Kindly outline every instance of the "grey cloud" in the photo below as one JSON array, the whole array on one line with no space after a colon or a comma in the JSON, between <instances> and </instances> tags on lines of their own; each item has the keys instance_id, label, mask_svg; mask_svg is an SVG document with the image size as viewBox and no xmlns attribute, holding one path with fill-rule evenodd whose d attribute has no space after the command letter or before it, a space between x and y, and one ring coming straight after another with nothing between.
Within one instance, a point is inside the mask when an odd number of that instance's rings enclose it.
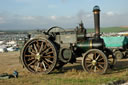
<instances>
[{"instance_id":1,"label":"grey cloud","mask_svg":"<svg viewBox=\"0 0 128 85\"><path fill-rule=\"evenodd\" d=\"M128 26L128 22L127 24L128 20L128 14L115 14L113 15L112 13L112 16L108 16L107 14L102 14L101 17L101 26L105 27L112 26L110 27L115 26Z\"/></svg>"},{"instance_id":2,"label":"grey cloud","mask_svg":"<svg viewBox=\"0 0 128 85\"><path fill-rule=\"evenodd\" d=\"M52 16L54 17L50 16L27 16L13 15L9 15L5 14L5 15L0 13L0 30L2 29L6 30L11 29L9 30L14 29L12 30L17 29L18 31L18 29L22 30L23 29L38 29L45 28L45 29L49 28L53 26L59 26L65 28L74 28L79 24L82 19L86 28L94 27L93 14L94 13L87 13L81 10L82 11L80 11L74 16ZM101 13L101 25L102 27L117 26L126 26L128 25L127 21L128 23L128 16L127 16L128 14L118 14L110 12L110 13L106 14L108 13ZM113 16L110 16L111 15Z\"/></svg>"},{"instance_id":3,"label":"grey cloud","mask_svg":"<svg viewBox=\"0 0 128 85\"><path fill-rule=\"evenodd\" d=\"M55 25L59 26L68 27L72 27L75 23L72 22L76 21L75 18L71 17L67 16L69 17L61 16L56 18L58 19L54 20L49 17L39 16L14 16L4 17L3 15L5 23L1 23L0 25L0 29L7 29L5 30L10 29L32 29L45 28L49 28L53 26L57 26Z\"/></svg>"}]
</instances>

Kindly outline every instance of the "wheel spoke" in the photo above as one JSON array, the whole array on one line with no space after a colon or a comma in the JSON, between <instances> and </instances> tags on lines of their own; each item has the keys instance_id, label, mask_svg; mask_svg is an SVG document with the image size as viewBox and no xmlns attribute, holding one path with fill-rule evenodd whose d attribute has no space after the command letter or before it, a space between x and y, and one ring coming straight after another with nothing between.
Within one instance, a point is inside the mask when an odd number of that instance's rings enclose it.
<instances>
[{"instance_id":1,"label":"wheel spoke","mask_svg":"<svg viewBox=\"0 0 128 85\"><path fill-rule=\"evenodd\" d=\"M103 69L104 67L102 65L98 65L99 67Z\"/></svg>"},{"instance_id":2,"label":"wheel spoke","mask_svg":"<svg viewBox=\"0 0 128 85\"><path fill-rule=\"evenodd\" d=\"M31 47L33 46L29 46L28 49L29 52L33 54L36 54L36 51Z\"/></svg>"},{"instance_id":3,"label":"wheel spoke","mask_svg":"<svg viewBox=\"0 0 128 85\"><path fill-rule=\"evenodd\" d=\"M27 65L29 66L35 63L37 60L33 60L32 62Z\"/></svg>"},{"instance_id":4,"label":"wheel spoke","mask_svg":"<svg viewBox=\"0 0 128 85\"><path fill-rule=\"evenodd\" d=\"M46 50L47 47L46 42L43 49L45 49L42 51Z\"/></svg>"},{"instance_id":5,"label":"wheel spoke","mask_svg":"<svg viewBox=\"0 0 128 85\"><path fill-rule=\"evenodd\" d=\"M103 62L98 62L98 64L106 64Z\"/></svg>"},{"instance_id":6,"label":"wheel spoke","mask_svg":"<svg viewBox=\"0 0 128 85\"><path fill-rule=\"evenodd\" d=\"M43 53L47 53L51 48L49 47L43 51Z\"/></svg>"},{"instance_id":7,"label":"wheel spoke","mask_svg":"<svg viewBox=\"0 0 128 85\"><path fill-rule=\"evenodd\" d=\"M100 56L100 54L99 54L95 60L98 60Z\"/></svg>"},{"instance_id":8,"label":"wheel spoke","mask_svg":"<svg viewBox=\"0 0 128 85\"><path fill-rule=\"evenodd\" d=\"M44 62L42 62L42 64L44 68L44 70L47 70Z\"/></svg>"},{"instance_id":9,"label":"wheel spoke","mask_svg":"<svg viewBox=\"0 0 128 85\"><path fill-rule=\"evenodd\" d=\"M37 54L36 53L32 51L29 50L27 51L33 55Z\"/></svg>"},{"instance_id":10,"label":"wheel spoke","mask_svg":"<svg viewBox=\"0 0 128 85\"><path fill-rule=\"evenodd\" d=\"M50 60L45 58L45 60L51 63L52 64L54 62Z\"/></svg>"},{"instance_id":11,"label":"wheel spoke","mask_svg":"<svg viewBox=\"0 0 128 85\"><path fill-rule=\"evenodd\" d=\"M55 56L41 56L44 58L53 58Z\"/></svg>"},{"instance_id":12,"label":"wheel spoke","mask_svg":"<svg viewBox=\"0 0 128 85\"><path fill-rule=\"evenodd\" d=\"M35 71L36 70L37 73L39 67L39 63L38 61Z\"/></svg>"},{"instance_id":13,"label":"wheel spoke","mask_svg":"<svg viewBox=\"0 0 128 85\"><path fill-rule=\"evenodd\" d=\"M33 44L34 46L34 50L35 48L36 53L38 53L38 50L35 44Z\"/></svg>"},{"instance_id":14,"label":"wheel spoke","mask_svg":"<svg viewBox=\"0 0 128 85\"><path fill-rule=\"evenodd\" d=\"M91 64L88 64L87 67L88 67L92 66L92 62Z\"/></svg>"},{"instance_id":15,"label":"wheel spoke","mask_svg":"<svg viewBox=\"0 0 128 85\"><path fill-rule=\"evenodd\" d=\"M97 70L99 70L98 65L96 66Z\"/></svg>"},{"instance_id":16,"label":"wheel spoke","mask_svg":"<svg viewBox=\"0 0 128 85\"><path fill-rule=\"evenodd\" d=\"M94 68L94 72L96 72L97 67L95 65Z\"/></svg>"},{"instance_id":17,"label":"wheel spoke","mask_svg":"<svg viewBox=\"0 0 128 85\"><path fill-rule=\"evenodd\" d=\"M93 60L97 59L96 58L96 53L92 53L95 54L93 56Z\"/></svg>"},{"instance_id":18,"label":"wheel spoke","mask_svg":"<svg viewBox=\"0 0 128 85\"><path fill-rule=\"evenodd\" d=\"M48 66L50 66L46 60L43 60L44 63Z\"/></svg>"},{"instance_id":19,"label":"wheel spoke","mask_svg":"<svg viewBox=\"0 0 128 85\"><path fill-rule=\"evenodd\" d=\"M30 61L35 59L33 56L32 58L30 58L26 61Z\"/></svg>"},{"instance_id":20,"label":"wheel spoke","mask_svg":"<svg viewBox=\"0 0 128 85\"><path fill-rule=\"evenodd\" d=\"M40 41L36 40L36 46L39 52L39 46L40 48L39 43L39 42Z\"/></svg>"},{"instance_id":21,"label":"wheel spoke","mask_svg":"<svg viewBox=\"0 0 128 85\"><path fill-rule=\"evenodd\" d=\"M90 71L92 71L94 66L92 65L90 69Z\"/></svg>"},{"instance_id":22,"label":"wheel spoke","mask_svg":"<svg viewBox=\"0 0 128 85\"><path fill-rule=\"evenodd\" d=\"M39 50L39 52L40 54L43 48L43 42L42 40L41 46Z\"/></svg>"},{"instance_id":23,"label":"wheel spoke","mask_svg":"<svg viewBox=\"0 0 128 85\"><path fill-rule=\"evenodd\" d=\"M53 51L49 52L45 54L47 55L53 54Z\"/></svg>"},{"instance_id":24,"label":"wheel spoke","mask_svg":"<svg viewBox=\"0 0 128 85\"><path fill-rule=\"evenodd\" d=\"M100 61L104 60L103 57L98 60L99 61Z\"/></svg>"}]
</instances>

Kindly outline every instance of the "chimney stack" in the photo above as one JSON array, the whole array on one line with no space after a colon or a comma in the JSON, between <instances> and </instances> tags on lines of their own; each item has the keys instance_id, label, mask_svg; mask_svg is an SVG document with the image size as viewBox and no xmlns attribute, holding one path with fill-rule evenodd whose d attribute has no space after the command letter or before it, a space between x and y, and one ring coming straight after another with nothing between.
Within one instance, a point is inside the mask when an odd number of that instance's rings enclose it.
<instances>
[{"instance_id":1,"label":"chimney stack","mask_svg":"<svg viewBox=\"0 0 128 85\"><path fill-rule=\"evenodd\" d=\"M93 11L94 15L94 19L95 31L95 38L100 38L100 10L99 6L95 5L97 6L94 6Z\"/></svg>"}]
</instances>

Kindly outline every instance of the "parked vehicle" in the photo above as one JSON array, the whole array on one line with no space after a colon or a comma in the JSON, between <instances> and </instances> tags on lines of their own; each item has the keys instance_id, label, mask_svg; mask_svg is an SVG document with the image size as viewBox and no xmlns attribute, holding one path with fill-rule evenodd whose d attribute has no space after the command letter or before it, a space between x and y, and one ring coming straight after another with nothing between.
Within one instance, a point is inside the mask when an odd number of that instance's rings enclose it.
<instances>
[{"instance_id":1,"label":"parked vehicle","mask_svg":"<svg viewBox=\"0 0 128 85\"><path fill-rule=\"evenodd\" d=\"M105 43L106 48L110 49L117 58L117 59L121 59L125 57L126 55L127 57L128 51L128 37L126 36L104 36L102 37Z\"/></svg>"}]
</instances>

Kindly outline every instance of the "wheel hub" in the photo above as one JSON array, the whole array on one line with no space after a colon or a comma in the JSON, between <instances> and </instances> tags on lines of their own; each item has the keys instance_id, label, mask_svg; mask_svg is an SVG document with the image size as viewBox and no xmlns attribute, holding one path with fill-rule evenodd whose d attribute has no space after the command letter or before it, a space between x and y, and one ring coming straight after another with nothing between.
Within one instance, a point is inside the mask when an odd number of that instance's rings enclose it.
<instances>
[{"instance_id":1,"label":"wheel hub","mask_svg":"<svg viewBox=\"0 0 128 85\"><path fill-rule=\"evenodd\" d=\"M92 63L93 66L96 66L97 62L96 60L93 60Z\"/></svg>"},{"instance_id":2,"label":"wheel hub","mask_svg":"<svg viewBox=\"0 0 128 85\"><path fill-rule=\"evenodd\" d=\"M37 60L40 60L41 56L38 52L35 57Z\"/></svg>"}]
</instances>

